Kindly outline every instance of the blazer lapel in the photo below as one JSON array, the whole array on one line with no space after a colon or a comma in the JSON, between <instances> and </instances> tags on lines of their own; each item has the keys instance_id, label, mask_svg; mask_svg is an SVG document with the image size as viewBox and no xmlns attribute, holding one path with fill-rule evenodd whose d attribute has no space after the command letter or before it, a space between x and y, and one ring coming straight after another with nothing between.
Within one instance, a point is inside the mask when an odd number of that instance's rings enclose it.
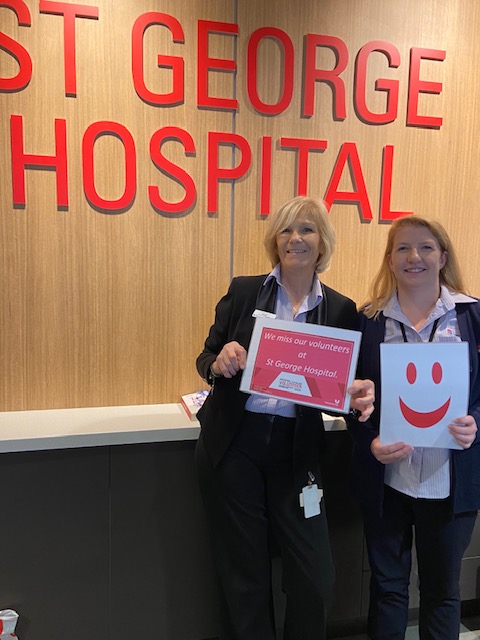
<instances>
[{"instance_id":1,"label":"blazer lapel","mask_svg":"<svg viewBox=\"0 0 480 640\"><path fill-rule=\"evenodd\" d=\"M276 278L272 277L264 284L262 284L258 292L256 302L255 309L262 310L271 313L275 313L275 306L278 284Z\"/></svg>"}]
</instances>

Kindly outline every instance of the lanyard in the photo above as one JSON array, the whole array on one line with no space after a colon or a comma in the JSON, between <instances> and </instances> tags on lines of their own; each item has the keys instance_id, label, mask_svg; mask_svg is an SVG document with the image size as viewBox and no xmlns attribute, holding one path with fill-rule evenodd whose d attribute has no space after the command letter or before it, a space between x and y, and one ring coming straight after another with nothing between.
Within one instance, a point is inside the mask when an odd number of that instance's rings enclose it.
<instances>
[{"instance_id":1,"label":"lanyard","mask_svg":"<svg viewBox=\"0 0 480 640\"><path fill-rule=\"evenodd\" d=\"M439 322L439 318L437 318L434 322L429 338L428 342L432 342ZM405 327L403 323L399 321L398 321L400 326L404 342L407 343L408 341L406 334Z\"/></svg>"}]
</instances>

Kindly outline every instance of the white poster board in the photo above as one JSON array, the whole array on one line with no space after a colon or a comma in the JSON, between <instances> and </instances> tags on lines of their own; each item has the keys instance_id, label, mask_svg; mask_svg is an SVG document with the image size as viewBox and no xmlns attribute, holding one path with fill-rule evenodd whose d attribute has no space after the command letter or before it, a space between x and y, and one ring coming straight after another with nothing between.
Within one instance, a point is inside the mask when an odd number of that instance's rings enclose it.
<instances>
[{"instance_id":1,"label":"white poster board","mask_svg":"<svg viewBox=\"0 0 480 640\"><path fill-rule=\"evenodd\" d=\"M381 403L380 438L382 445L403 442L416 446L427 447L460 448L448 431L448 425L456 418L466 415L468 410L469 384L469 372L468 343L450 343L380 344L382 398Z\"/></svg>"}]
</instances>

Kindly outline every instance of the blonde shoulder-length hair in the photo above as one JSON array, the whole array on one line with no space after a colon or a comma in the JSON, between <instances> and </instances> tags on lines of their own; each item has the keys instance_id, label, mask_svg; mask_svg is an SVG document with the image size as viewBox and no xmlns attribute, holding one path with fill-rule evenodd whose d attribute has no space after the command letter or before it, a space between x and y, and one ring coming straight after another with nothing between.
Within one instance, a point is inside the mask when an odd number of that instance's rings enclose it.
<instances>
[{"instance_id":1,"label":"blonde shoulder-length hair","mask_svg":"<svg viewBox=\"0 0 480 640\"><path fill-rule=\"evenodd\" d=\"M279 256L277 248L277 235L284 229L290 226L298 216L303 215L309 218L317 227L320 238L320 251L315 268L316 273L322 273L329 268L336 241L334 229L329 219L328 211L324 203L319 199L303 196L298 196L283 204L278 210L269 217L268 226L264 240L266 252L273 267L279 262Z\"/></svg>"},{"instance_id":2,"label":"blonde shoulder-length hair","mask_svg":"<svg viewBox=\"0 0 480 640\"><path fill-rule=\"evenodd\" d=\"M380 268L371 285L367 300L361 307L367 317L376 317L386 304L396 290L397 286L396 279L390 267L389 262L395 239L396 234L399 230L409 226L427 228L435 239L441 252L446 252L446 262L439 274L440 284L444 284L452 291L460 293L466 293L457 257L450 238L447 232L441 224L435 220L414 215L396 219L392 224L388 234L386 247Z\"/></svg>"}]
</instances>

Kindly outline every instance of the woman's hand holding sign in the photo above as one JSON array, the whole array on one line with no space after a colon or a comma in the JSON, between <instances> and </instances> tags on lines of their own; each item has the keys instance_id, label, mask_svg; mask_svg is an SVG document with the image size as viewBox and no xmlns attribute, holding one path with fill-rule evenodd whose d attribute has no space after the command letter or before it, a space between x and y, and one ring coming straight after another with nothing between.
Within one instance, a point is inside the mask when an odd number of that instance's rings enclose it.
<instances>
[{"instance_id":1,"label":"woman's hand holding sign","mask_svg":"<svg viewBox=\"0 0 480 640\"><path fill-rule=\"evenodd\" d=\"M469 448L473 443L476 437L477 429L477 425L475 419L470 414L461 418L455 419L448 427L449 431L454 438L458 445L465 449Z\"/></svg>"},{"instance_id":2,"label":"woman's hand holding sign","mask_svg":"<svg viewBox=\"0 0 480 640\"><path fill-rule=\"evenodd\" d=\"M375 386L373 381L367 379L363 380L355 379L352 384L348 389L348 393L350 394L350 408L360 412L358 419L361 422L366 422L374 410L375 392Z\"/></svg>"},{"instance_id":3,"label":"woman's hand holding sign","mask_svg":"<svg viewBox=\"0 0 480 640\"><path fill-rule=\"evenodd\" d=\"M243 370L246 365L246 359L247 351L238 342L233 341L224 345L211 367L212 373L216 376L223 376L226 378L232 378L239 370Z\"/></svg>"}]
</instances>

